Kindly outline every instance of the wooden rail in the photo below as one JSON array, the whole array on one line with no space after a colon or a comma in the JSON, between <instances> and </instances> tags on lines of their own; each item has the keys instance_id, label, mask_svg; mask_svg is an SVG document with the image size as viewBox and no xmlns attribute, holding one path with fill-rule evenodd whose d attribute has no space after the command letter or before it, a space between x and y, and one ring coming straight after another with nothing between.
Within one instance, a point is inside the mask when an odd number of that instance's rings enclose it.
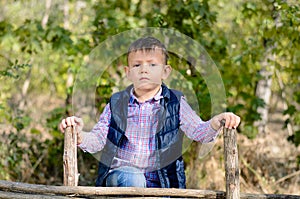
<instances>
[{"instance_id":1,"label":"wooden rail","mask_svg":"<svg viewBox=\"0 0 300 199\"><path fill-rule=\"evenodd\" d=\"M23 183L13 182L6 181L0 180L0 198L11 199L21 198L25 199L39 199L43 198L50 199L85 198L117 198L121 196L124 198L142 198L146 197L157 198L167 197L169 196L179 198L194 198L225 199L225 192L219 191L204 190L188 189L177 189L152 188L120 187L98 187L76 186L62 186L40 185ZM295 195L273 194L257 194L241 193L240 196L241 199L300 199L300 196Z\"/></svg>"}]
</instances>

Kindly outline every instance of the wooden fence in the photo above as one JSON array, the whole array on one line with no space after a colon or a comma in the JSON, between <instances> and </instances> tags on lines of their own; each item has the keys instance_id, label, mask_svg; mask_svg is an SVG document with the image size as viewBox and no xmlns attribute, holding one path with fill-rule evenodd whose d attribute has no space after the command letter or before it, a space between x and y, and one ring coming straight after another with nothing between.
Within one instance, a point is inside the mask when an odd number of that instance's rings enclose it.
<instances>
[{"instance_id":1,"label":"wooden fence","mask_svg":"<svg viewBox=\"0 0 300 199\"><path fill-rule=\"evenodd\" d=\"M226 188L226 199L236 199L240 198L240 192L239 173L238 156L238 152L236 138L236 130L223 128L224 144L224 154L225 166ZM65 132L64 147L63 163L64 169L64 186L78 186L78 179L79 173L78 175L77 160L77 134L74 128L68 127Z\"/></svg>"},{"instance_id":2,"label":"wooden fence","mask_svg":"<svg viewBox=\"0 0 300 199\"><path fill-rule=\"evenodd\" d=\"M78 186L77 152L77 138L73 128L67 128L65 133L63 161L64 173L64 186L39 185L4 181L0 180L0 198L11 198L34 199L38 199L42 198L46 199L71 198L127 198L139 198L143 197L152 198L173 197L180 198L203 198L226 199L266 199L300 199L300 196L294 195L256 194L240 193L239 175L238 154L236 138L236 131L224 128L223 132L224 140L224 155L226 186L226 192L221 191L186 189L147 188L125 187L94 187Z\"/></svg>"}]
</instances>

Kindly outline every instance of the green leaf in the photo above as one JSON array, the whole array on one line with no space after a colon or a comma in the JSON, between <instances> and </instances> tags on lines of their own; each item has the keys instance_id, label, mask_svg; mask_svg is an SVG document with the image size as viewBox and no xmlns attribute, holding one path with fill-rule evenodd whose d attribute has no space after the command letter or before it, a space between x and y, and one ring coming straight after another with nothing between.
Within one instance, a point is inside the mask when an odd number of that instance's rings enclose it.
<instances>
[{"instance_id":1,"label":"green leaf","mask_svg":"<svg viewBox=\"0 0 300 199\"><path fill-rule=\"evenodd\" d=\"M292 115L290 116L294 115L297 111L295 106L293 105L292 105L288 106L288 108L282 113L285 115Z\"/></svg>"},{"instance_id":2,"label":"green leaf","mask_svg":"<svg viewBox=\"0 0 300 199\"><path fill-rule=\"evenodd\" d=\"M31 134L40 135L41 135L41 131L35 128L31 128L30 130Z\"/></svg>"},{"instance_id":3,"label":"green leaf","mask_svg":"<svg viewBox=\"0 0 300 199\"><path fill-rule=\"evenodd\" d=\"M257 128L252 126L253 125L245 125L242 131L244 135L245 135L250 139L254 139L258 133L258 132Z\"/></svg>"},{"instance_id":4,"label":"green leaf","mask_svg":"<svg viewBox=\"0 0 300 199\"><path fill-rule=\"evenodd\" d=\"M287 140L295 144L296 148L297 147L300 145L300 130L298 131L297 131L292 135L287 138Z\"/></svg>"}]
</instances>

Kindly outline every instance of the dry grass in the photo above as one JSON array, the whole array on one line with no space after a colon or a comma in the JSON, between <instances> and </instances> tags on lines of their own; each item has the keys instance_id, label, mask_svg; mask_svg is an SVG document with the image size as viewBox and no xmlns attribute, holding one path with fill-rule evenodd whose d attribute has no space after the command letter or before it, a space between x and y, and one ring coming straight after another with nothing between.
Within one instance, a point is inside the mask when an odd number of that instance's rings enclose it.
<instances>
[{"instance_id":1,"label":"dry grass","mask_svg":"<svg viewBox=\"0 0 300 199\"><path fill-rule=\"evenodd\" d=\"M300 147L297 148L293 145L285 140L285 138L277 134L272 135L266 135L254 140L250 140L240 134L238 140L239 153L240 179L241 192L247 193L290 194L300 195L300 171L296 164L296 154L300 154ZM191 188L217 190L221 190L225 191L224 161L222 160L223 152L223 141L220 137L211 153L203 159L196 161L187 168L188 187Z\"/></svg>"},{"instance_id":2,"label":"dry grass","mask_svg":"<svg viewBox=\"0 0 300 199\"><path fill-rule=\"evenodd\" d=\"M282 128L284 123L281 111L277 109L276 111L270 113L269 122L267 126L267 130L265 134L259 136L252 140L238 133L239 162L240 168L240 184L241 192L248 193L288 194L300 195L300 169L296 162L297 155L300 155L300 146L298 147L287 141L288 134L287 130ZM197 160L187 167L187 176L188 182L187 184L189 188L206 189L221 190L225 191L225 173L223 157L223 140L221 135L211 153L201 160Z\"/></svg>"}]
</instances>

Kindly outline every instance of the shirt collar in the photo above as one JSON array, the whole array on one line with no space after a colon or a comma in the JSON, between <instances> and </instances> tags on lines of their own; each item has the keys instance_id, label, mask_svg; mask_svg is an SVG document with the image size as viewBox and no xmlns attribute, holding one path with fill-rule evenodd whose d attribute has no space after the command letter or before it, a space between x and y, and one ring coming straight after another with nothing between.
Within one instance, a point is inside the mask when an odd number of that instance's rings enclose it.
<instances>
[{"instance_id":1,"label":"shirt collar","mask_svg":"<svg viewBox=\"0 0 300 199\"><path fill-rule=\"evenodd\" d=\"M151 99L147 100L148 101L153 101L151 100L158 101L162 98L163 98L162 93L162 87L160 87L160 88L156 95ZM134 94L134 89L133 87L130 91L130 98L129 102L131 103L138 102L138 100L136 96Z\"/></svg>"}]
</instances>

